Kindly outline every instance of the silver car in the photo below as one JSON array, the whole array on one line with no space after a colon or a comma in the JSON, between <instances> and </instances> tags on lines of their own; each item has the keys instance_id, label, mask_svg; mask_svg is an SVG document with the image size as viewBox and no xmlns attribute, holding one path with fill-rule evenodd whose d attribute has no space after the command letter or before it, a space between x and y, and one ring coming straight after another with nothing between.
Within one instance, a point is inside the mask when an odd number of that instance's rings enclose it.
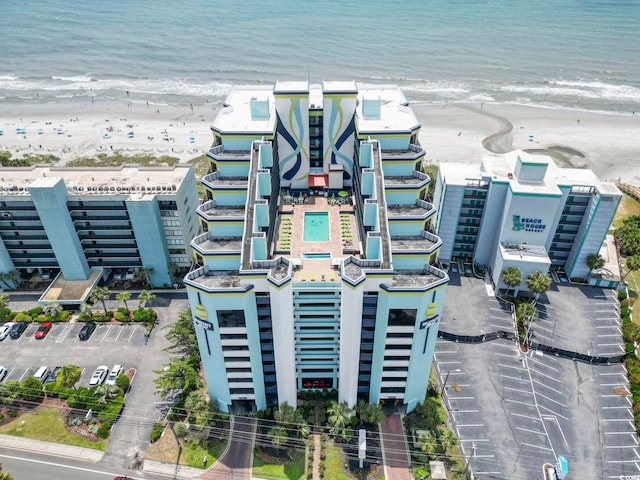
<instances>
[{"instance_id":1,"label":"silver car","mask_svg":"<svg viewBox=\"0 0 640 480\"><path fill-rule=\"evenodd\" d=\"M0 340L3 340L8 336L11 329L13 325L13 322L7 322L0 326Z\"/></svg>"},{"instance_id":2,"label":"silver car","mask_svg":"<svg viewBox=\"0 0 640 480\"><path fill-rule=\"evenodd\" d=\"M89 382L89 386L93 386L101 384L104 382L106 377L109 372L109 367L104 365L98 367L93 374Z\"/></svg>"}]
</instances>

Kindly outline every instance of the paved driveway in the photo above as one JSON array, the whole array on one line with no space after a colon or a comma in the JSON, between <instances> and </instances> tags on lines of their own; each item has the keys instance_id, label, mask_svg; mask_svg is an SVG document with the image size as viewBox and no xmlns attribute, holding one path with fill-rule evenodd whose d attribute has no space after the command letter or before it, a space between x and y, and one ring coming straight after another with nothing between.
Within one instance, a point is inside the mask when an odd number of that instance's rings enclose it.
<instances>
[{"instance_id":1,"label":"paved driveway","mask_svg":"<svg viewBox=\"0 0 640 480\"><path fill-rule=\"evenodd\" d=\"M405 434L403 429L401 416L396 414L394 415L386 415L380 425L380 435L384 466L385 478L397 480L412 480L412 476L409 468L410 464Z\"/></svg>"},{"instance_id":2,"label":"paved driveway","mask_svg":"<svg viewBox=\"0 0 640 480\"><path fill-rule=\"evenodd\" d=\"M198 478L205 480L227 480L232 478L245 479L251 478L254 443L255 439L256 421L254 417L234 416L232 419L232 429L229 444L225 452L214 465Z\"/></svg>"}]
</instances>

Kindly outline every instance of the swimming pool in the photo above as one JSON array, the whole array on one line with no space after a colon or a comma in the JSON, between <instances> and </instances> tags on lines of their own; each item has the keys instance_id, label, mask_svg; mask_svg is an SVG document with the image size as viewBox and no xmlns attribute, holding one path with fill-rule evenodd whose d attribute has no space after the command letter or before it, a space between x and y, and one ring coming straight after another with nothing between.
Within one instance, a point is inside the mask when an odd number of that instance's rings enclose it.
<instances>
[{"instance_id":1,"label":"swimming pool","mask_svg":"<svg viewBox=\"0 0 640 480\"><path fill-rule=\"evenodd\" d=\"M309 253L304 253L302 254L302 258L307 259L330 259L331 257L331 253L319 253L311 252Z\"/></svg>"},{"instance_id":2,"label":"swimming pool","mask_svg":"<svg viewBox=\"0 0 640 480\"><path fill-rule=\"evenodd\" d=\"M312 242L329 241L329 227L328 212L305 212L304 217L304 227L303 240L306 242Z\"/></svg>"}]
</instances>

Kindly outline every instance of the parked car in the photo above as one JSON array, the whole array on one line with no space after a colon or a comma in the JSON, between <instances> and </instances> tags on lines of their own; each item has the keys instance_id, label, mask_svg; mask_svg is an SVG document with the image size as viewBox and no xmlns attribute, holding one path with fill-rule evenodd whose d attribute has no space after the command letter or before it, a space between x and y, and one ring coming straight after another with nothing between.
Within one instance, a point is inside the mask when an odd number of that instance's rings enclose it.
<instances>
[{"instance_id":1,"label":"parked car","mask_svg":"<svg viewBox=\"0 0 640 480\"><path fill-rule=\"evenodd\" d=\"M91 386L102 384L105 380L106 377L109 372L109 367L104 365L98 367L93 374L92 378L90 379L89 384Z\"/></svg>"},{"instance_id":2,"label":"parked car","mask_svg":"<svg viewBox=\"0 0 640 480\"><path fill-rule=\"evenodd\" d=\"M113 479L116 480L136 480L131 477L125 476L117 476Z\"/></svg>"},{"instance_id":3,"label":"parked car","mask_svg":"<svg viewBox=\"0 0 640 480\"><path fill-rule=\"evenodd\" d=\"M8 369L6 367L2 366L0 366L0 382L4 380L8 373Z\"/></svg>"},{"instance_id":4,"label":"parked car","mask_svg":"<svg viewBox=\"0 0 640 480\"><path fill-rule=\"evenodd\" d=\"M37 339L44 339L51 329L53 323L49 322L43 322L38 328L33 336Z\"/></svg>"},{"instance_id":5,"label":"parked car","mask_svg":"<svg viewBox=\"0 0 640 480\"><path fill-rule=\"evenodd\" d=\"M8 336L11 329L14 324L13 322L7 322L0 326L0 340L3 340Z\"/></svg>"},{"instance_id":6,"label":"parked car","mask_svg":"<svg viewBox=\"0 0 640 480\"><path fill-rule=\"evenodd\" d=\"M21 321L14 323L11 328L9 335L11 338L16 339L20 337L28 327L28 323L25 321Z\"/></svg>"},{"instance_id":7,"label":"parked car","mask_svg":"<svg viewBox=\"0 0 640 480\"><path fill-rule=\"evenodd\" d=\"M128 269L125 274L124 278L126 279L124 280L134 280L135 278L135 270L133 269Z\"/></svg>"},{"instance_id":8,"label":"parked car","mask_svg":"<svg viewBox=\"0 0 640 480\"><path fill-rule=\"evenodd\" d=\"M116 378L123 373L123 366L121 365L114 365L109 374L107 378L105 383L109 385L115 385L116 381Z\"/></svg>"},{"instance_id":9,"label":"parked car","mask_svg":"<svg viewBox=\"0 0 640 480\"><path fill-rule=\"evenodd\" d=\"M58 372L61 368L60 366L56 366L49 375L46 380L46 383L51 383L56 381Z\"/></svg>"},{"instance_id":10,"label":"parked car","mask_svg":"<svg viewBox=\"0 0 640 480\"><path fill-rule=\"evenodd\" d=\"M88 321L90 322L85 323L79 333L79 339L81 340L85 340L89 339L96 328L96 323L92 321Z\"/></svg>"}]
</instances>

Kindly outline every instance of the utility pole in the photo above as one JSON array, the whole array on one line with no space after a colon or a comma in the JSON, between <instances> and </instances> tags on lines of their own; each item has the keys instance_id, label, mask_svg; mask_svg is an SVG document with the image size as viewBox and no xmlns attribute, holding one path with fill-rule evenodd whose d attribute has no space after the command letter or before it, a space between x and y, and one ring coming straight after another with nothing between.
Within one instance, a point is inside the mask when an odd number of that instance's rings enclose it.
<instances>
[{"instance_id":1,"label":"utility pole","mask_svg":"<svg viewBox=\"0 0 640 480\"><path fill-rule=\"evenodd\" d=\"M172 411L172 407L170 407L166 416L168 426L172 433L177 443L178 447L178 454L176 460L176 462L174 478L177 479L178 477L179 462L181 454L182 446L176 433L174 429L174 422L169 419Z\"/></svg>"},{"instance_id":2,"label":"utility pole","mask_svg":"<svg viewBox=\"0 0 640 480\"><path fill-rule=\"evenodd\" d=\"M474 441L472 444L472 451L470 456L467 460L462 478L466 480L466 476L469 468L471 459L475 459L476 457L476 444Z\"/></svg>"}]
</instances>

